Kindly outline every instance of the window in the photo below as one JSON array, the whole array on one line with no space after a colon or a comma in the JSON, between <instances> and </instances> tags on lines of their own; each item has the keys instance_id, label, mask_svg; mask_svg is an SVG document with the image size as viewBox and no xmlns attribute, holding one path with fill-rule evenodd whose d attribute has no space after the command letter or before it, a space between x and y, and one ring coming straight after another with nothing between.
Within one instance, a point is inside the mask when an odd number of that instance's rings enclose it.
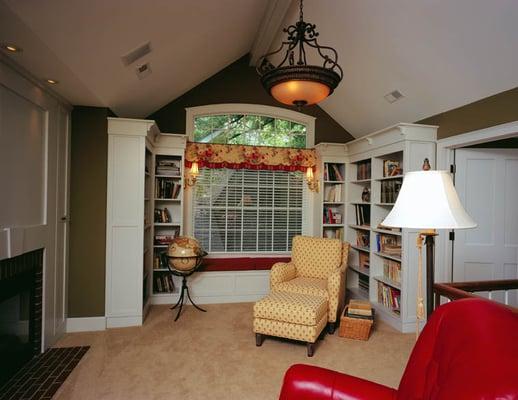
<instances>
[{"instance_id":1,"label":"window","mask_svg":"<svg viewBox=\"0 0 518 400\"><path fill-rule=\"evenodd\" d=\"M293 236L301 234L303 214L302 210L303 176L300 172L217 169L201 169L194 191L193 217L194 235L208 252L283 252L290 251Z\"/></svg>"},{"instance_id":2,"label":"window","mask_svg":"<svg viewBox=\"0 0 518 400\"><path fill-rule=\"evenodd\" d=\"M202 115L194 117L194 136L193 138L195 142L224 144L233 144L301 148L306 148L306 126L301 123L285 119L277 118L269 116L248 114L222 114L218 115Z\"/></svg>"},{"instance_id":3,"label":"window","mask_svg":"<svg viewBox=\"0 0 518 400\"><path fill-rule=\"evenodd\" d=\"M190 230L200 241L205 250L212 253L253 253L286 252L290 251L293 236L302 234L303 218L312 217L305 214L303 210L304 188L304 177L302 172L222 169L209 169L201 168L196 184L193 188L193 199L189 206L192 224ZM246 104L218 104L186 108L186 130L190 141L205 143L302 148L311 148L314 144L315 118L292 110L262 105Z\"/></svg>"}]
</instances>

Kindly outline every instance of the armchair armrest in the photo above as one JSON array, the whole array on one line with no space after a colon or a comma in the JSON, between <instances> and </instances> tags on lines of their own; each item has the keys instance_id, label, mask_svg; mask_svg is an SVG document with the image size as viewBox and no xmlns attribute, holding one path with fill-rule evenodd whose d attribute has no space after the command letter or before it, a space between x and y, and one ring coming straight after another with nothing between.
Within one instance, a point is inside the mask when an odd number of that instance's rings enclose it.
<instances>
[{"instance_id":1,"label":"armchair armrest","mask_svg":"<svg viewBox=\"0 0 518 400\"><path fill-rule=\"evenodd\" d=\"M327 287L329 299L328 309L329 315L329 322L335 322L341 316L337 315L342 311L344 305L345 299L345 267L342 265L332 271L329 275L327 279Z\"/></svg>"},{"instance_id":2,"label":"armchair armrest","mask_svg":"<svg viewBox=\"0 0 518 400\"><path fill-rule=\"evenodd\" d=\"M282 262L278 262L273 265L270 272L270 288L275 288L275 286L281 283L296 278L296 268L294 264L290 262L286 263Z\"/></svg>"},{"instance_id":3,"label":"armchair armrest","mask_svg":"<svg viewBox=\"0 0 518 400\"><path fill-rule=\"evenodd\" d=\"M344 400L348 399L363 400L396 400L396 390L382 385L359 378L323 368L300 364L290 366L285 375L280 395L279 400Z\"/></svg>"}]
</instances>

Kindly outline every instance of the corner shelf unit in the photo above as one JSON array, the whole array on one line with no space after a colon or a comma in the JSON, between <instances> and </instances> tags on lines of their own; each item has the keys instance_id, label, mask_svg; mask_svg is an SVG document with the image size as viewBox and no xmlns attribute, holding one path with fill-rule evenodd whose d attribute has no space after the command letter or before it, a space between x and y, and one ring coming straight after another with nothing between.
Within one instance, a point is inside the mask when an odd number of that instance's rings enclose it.
<instances>
[{"instance_id":1,"label":"corner shelf unit","mask_svg":"<svg viewBox=\"0 0 518 400\"><path fill-rule=\"evenodd\" d=\"M412 124L399 124L347 143L349 162L347 168L346 185L347 201L345 239L352 244L349 262L347 285L351 297L369 300L373 304L378 317L400 331L411 332L415 329L416 313L417 267L416 230L396 230L380 225L394 205L405 172L421 170L424 158L428 158L433 168L435 163L436 141L436 127Z\"/></svg>"},{"instance_id":2,"label":"corner shelf unit","mask_svg":"<svg viewBox=\"0 0 518 400\"><path fill-rule=\"evenodd\" d=\"M119 118L108 118L108 163L107 208L106 269L106 324L108 328L142 325L151 304L154 303L158 294L153 289L156 272L153 267L154 257L157 251L154 241L156 232L168 232L172 230L182 234L183 218L183 159L186 143L185 135L161 134L152 120L143 120ZM156 179L163 179L156 174L157 159L162 157L174 159L179 167L175 176L166 178L178 183L177 195L172 198L165 196L156 196ZM170 223L155 224L154 213L155 207L170 208L174 217ZM165 293L169 296L178 296L174 293Z\"/></svg>"},{"instance_id":3,"label":"corner shelf unit","mask_svg":"<svg viewBox=\"0 0 518 400\"><path fill-rule=\"evenodd\" d=\"M346 156L345 152L346 148L345 144L329 143L321 143L316 146L317 152L317 175L320 182L317 211L313 216L317 222L317 231L316 235L329 238L338 238L345 241L344 231L345 227L346 206L345 185L346 171Z\"/></svg>"}]
</instances>

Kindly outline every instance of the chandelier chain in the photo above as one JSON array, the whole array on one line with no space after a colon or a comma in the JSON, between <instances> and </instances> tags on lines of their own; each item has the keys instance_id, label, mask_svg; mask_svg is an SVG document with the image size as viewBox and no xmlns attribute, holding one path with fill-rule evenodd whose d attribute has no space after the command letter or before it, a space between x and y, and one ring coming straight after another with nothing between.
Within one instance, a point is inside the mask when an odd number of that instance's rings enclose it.
<instances>
[{"instance_id":1,"label":"chandelier chain","mask_svg":"<svg viewBox=\"0 0 518 400\"><path fill-rule=\"evenodd\" d=\"M300 11L299 13L299 17L300 21L303 21L303 0L300 0L299 7Z\"/></svg>"}]
</instances>

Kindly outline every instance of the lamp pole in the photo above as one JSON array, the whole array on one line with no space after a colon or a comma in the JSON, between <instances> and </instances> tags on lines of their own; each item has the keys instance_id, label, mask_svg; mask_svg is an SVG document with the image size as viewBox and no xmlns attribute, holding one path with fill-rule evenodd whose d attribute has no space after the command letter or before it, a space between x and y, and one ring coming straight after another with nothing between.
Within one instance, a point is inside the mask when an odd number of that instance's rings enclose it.
<instances>
[{"instance_id":1,"label":"lamp pole","mask_svg":"<svg viewBox=\"0 0 518 400\"><path fill-rule=\"evenodd\" d=\"M426 283L427 281L426 301L427 307L426 305L427 321L429 318L433 311L434 307L434 298L433 294L434 276L434 237L437 233L427 233L425 241L426 249Z\"/></svg>"}]
</instances>

